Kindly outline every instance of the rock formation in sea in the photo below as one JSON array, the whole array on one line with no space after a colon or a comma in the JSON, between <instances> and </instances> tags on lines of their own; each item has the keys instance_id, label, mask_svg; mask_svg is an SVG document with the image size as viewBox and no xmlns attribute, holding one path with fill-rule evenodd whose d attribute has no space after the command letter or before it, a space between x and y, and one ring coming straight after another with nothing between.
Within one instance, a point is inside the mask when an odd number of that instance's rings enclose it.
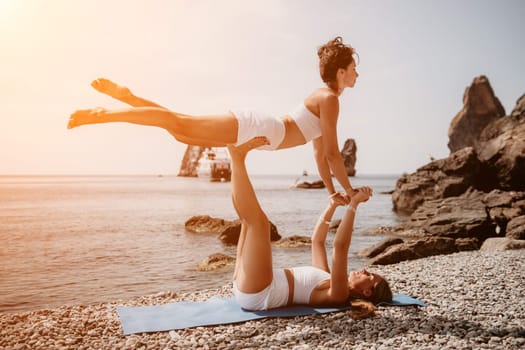
<instances>
[{"instance_id":1,"label":"rock formation in sea","mask_svg":"<svg viewBox=\"0 0 525 350\"><path fill-rule=\"evenodd\" d=\"M370 260L373 264L385 264L439 254L446 254L462 250L479 249L488 238L502 238L513 240L525 238L525 94L519 98L511 114L507 115L485 76L476 77L466 90L463 98L464 106L452 120L449 130L449 146L451 153L447 158L435 160L421 167L411 174L404 174L398 181L392 195L393 207L396 212L411 215L408 219L389 231L394 234L412 238L393 245L383 244L384 249ZM517 248L524 245L516 243L502 244L501 246Z\"/></svg>"},{"instance_id":2,"label":"rock formation in sea","mask_svg":"<svg viewBox=\"0 0 525 350\"><path fill-rule=\"evenodd\" d=\"M357 146L355 140L350 138L346 140L342 149L340 153L343 159L344 165L348 176L355 176L356 172L355 163L356 165L356 158Z\"/></svg>"},{"instance_id":3,"label":"rock formation in sea","mask_svg":"<svg viewBox=\"0 0 525 350\"><path fill-rule=\"evenodd\" d=\"M184 177L198 177L197 170L198 162L205 148L204 147L188 145L185 152L183 159L181 163L180 168L178 175Z\"/></svg>"}]
</instances>

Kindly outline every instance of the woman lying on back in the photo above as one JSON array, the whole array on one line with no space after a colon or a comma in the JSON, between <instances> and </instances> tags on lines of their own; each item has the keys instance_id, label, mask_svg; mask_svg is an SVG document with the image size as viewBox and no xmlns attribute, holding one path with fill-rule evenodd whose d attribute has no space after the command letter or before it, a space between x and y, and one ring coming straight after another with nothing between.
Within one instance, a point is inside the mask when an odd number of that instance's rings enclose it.
<instances>
[{"instance_id":1,"label":"woman lying on back","mask_svg":"<svg viewBox=\"0 0 525 350\"><path fill-rule=\"evenodd\" d=\"M345 203L344 194L337 194L331 197L330 202L317 223L312 238L312 266L277 269L273 268L269 220L260 206L245 167L245 159L249 150L268 143L264 138L258 137L240 146L228 146L232 162L232 196L233 204L241 220L241 232L237 248L237 258L234 275L233 292L241 307L250 310L265 310L295 304L304 304L316 307L328 307L348 305L357 299L369 301L363 315L373 312L373 304L392 300L392 293L386 280L378 274L370 273L364 270L348 274L347 267L348 252L350 246L355 215L359 205L368 200L372 193L371 189L367 187L359 188L352 197L336 233L333 243L332 266L328 266L325 244L328 228L336 207Z\"/></svg>"}]
</instances>

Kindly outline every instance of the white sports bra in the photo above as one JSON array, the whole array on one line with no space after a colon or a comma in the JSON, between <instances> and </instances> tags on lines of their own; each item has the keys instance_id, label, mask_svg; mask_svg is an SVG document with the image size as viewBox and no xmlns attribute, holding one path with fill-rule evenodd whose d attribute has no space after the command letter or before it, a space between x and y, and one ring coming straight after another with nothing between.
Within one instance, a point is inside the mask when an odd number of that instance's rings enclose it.
<instances>
[{"instance_id":1,"label":"white sports bra","mask_svg":"<svg viewBox=\"0 0 525 350\"><path fill-rule=\"evenodd\" d=\"M311 266L304 266L300 267L295 267L291 269L293 271L294 287L293 304L309 304L311 294L315 287L321 282L325 280L330 279L330 274L327 272L318 268Z\"/></svg>"},{"instance_id":2,"label":"white sports bra","mask_svg":"<svg viewBox=\"0 0 525 350\"><path fill-rule=\"evenodd\" d=\"M321 136L320 118L306 108L306 106L302 103L294 109L290 114L291 118L294 120L298 127L301 131L307 143L311 140Z\"/></svg>"}]
</instances>

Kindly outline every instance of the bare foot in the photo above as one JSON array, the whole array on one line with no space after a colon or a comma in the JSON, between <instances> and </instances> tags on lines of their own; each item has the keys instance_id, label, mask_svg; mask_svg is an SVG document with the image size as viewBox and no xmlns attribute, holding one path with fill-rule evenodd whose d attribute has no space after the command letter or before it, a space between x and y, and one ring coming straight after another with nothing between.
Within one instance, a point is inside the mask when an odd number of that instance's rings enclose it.
<instances>
[{"instance_id":1,"label":"bare foot","mask_svg":"<svg viewBox=\"0 0 525 350\"><path fill-rule=\"evenodd\" d=\"M67 127L69 129L82 125L96 123L99 116L105 109L100 107L96 107L98 108L79 110L75 111L70 117Z\"/></svg>"},{"instance_id":2,"label":"bare foot","mask_svg":"<svg viewBox=\"0 0 525 350\"><path fill-rule=\"evenodd\" d=\"M100 92L114 98L118 100L128 97L132 95L130 89L124 86L121 86L107 79L103 78L98 78L91 83L91 86Z\"/></svg>"},{"instance_id":3,"label":"bare foot","mask_svg":"<svg viewBox=\"0 0 525 350\"><path fill-rule=\"evenodd\" d=\"M265 136L257 136L246 142L238 146L230 145L227 146L231 156L234 157L244 158L248 152L252 150L261 146L268 145L270 144L268 140Z\"/></svg>"}]
</instances>

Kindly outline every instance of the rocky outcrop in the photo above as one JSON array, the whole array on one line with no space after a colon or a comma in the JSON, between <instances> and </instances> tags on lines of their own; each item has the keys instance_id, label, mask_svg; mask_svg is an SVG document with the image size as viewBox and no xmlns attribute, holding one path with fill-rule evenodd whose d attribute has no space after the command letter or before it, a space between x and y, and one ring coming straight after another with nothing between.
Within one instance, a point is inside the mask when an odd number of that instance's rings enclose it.
<instances>
[{"instance_id":1,"label":"rocky outcrop","mask_svg":"<svg viewBox=\"0 0 525 350\"><path fill-rule=\"evenodd\" d=\"M513 218L508 222L506 230L506 237L512 239L525 240L525 215L521 215L523 216L518 216Z\"/></svg>"},{"instance_id":2,"label":"rocky outcrop","mask_svg":"<svg viewBox=\"0 0 525 350\"><path fill-rule=\"evenodd\" d=\"M460 196L447 198L443 200L431 200L424 203L411 215L410 220L400 225L400 228L412 230L418 229L426 235L442 236L454 238L467 237L476 237L482 240L488 237L496 234L495 225L489 218L485 206L482 202L485 195L482 191L470 190Z\"/></svg>"},{"instance_id":3,"label":"rocky outcrop","mask_svg":"<svg viewBox=\"0 0 525 350\"><path fill-rule=\"evenodd\" d=\"M525 190L525 94L518 101L517 105L510 116L505 117L495 121L488 125L481 135L481 140L476 148L479 158L482 163L484 172L487 176L483 179L480 179L480 187L485 188L499 188L507 190Z\"/></svg>"},{"instance_id":4,"label":"rocky outcrop","mask_svg":"<svg viewBox=\"0 0 525 350\"><path fill-rule=\"evenodd\" d=\"M197 270L203 272L215 271L221 269L231 266L235 265L236 258L220 253L214 253L198 264Z\"/></svg>"},{"instance_id":5,"label":"rocky outcrop","mask_svg":"<svg viewBox=\"0 0 525 350\"><path fill-rule=\"evenodd\" d=\"M525 240L518 240L504 237L506 238L490 238L486 240L483 244L480 249L482 251L502 251L516 249L525 249Z\"/></svg>"},{"instance_id":6,"label":"rocky outcrop","mask_svg":"<svg viewBox=\"0 0 525 350\"><path fill-rule=\"evenodd\" d=\"M459 195L466 191L469 187L473 186L479 173L480 163L473 148L468 147L454 153L449 157L444 159L436 160L420 168L414 174L405 174L397 181L395 190L392 194L392 198L394 210L401 213L410 213L417 209L421 204L428 200L441 199Z\"/></svg>"},{"instance_id":7,"label":"rocky outcrop","mask_svg":"<svg viewBox=\"0 0 525 350\"><path fill-rule=\"evenodd\" d=\"M404 240L400 238L392 237L387 237L375 245L362 251L357 254L360 256L366 257L368 258L372 258L378 255L383 252L388 248L391 246L396 245L403 243L404 243Z\"/></svg>"},{"instance_id":8,"label":"rocky outcrop","mask_svg":"<svg viewBox=\"0 0 525 350\"><path fill-rule=\"evenodd\" d=\"M350 176L355 176L356 172L355 166L356 162L356 157L357 147L356 143L354 139L347 139L345 142L343 147L341 151L341 156L342 156L347 175Z\"/></svg>"},{"instance_id":9,"label":"rocky outcrop","mask_svg":"<svg viewBox=\"0 0 525 350\"><path fill-rule=\"evenodd\" d=\"M463 107L459 113L454 117L450 125L448 134L449 138L448 147L452 153L465 147L476 147L478 143L479 137L484 128L492 121L505 115L505 111L499 100L495 95L491 86L488 80L485 76L479 76L473 80L472 84L466 88L463 98Z\"/></svg>"},{"instance_id":10,"label":"rocky outcrop","mask_svg":"<svg viewBox=\"0 0 525 350\"><path fill-rule=\"evenodd\" d=\"M469 141L467 146L453 152L449 157L432 162L418 169L415 173L403 175L398 181L392 196L394 210L401 213L411 214L423 203L428 200L442 199L462 194L467 188L472 187L487 192L494 189L513 190L525 190L525 95L518 99L517 104L510 116L499 116L503 109L499 107L499 102L494 95L486 77L475 78L473 85L466 91L465 105L462 111L472 111L472 113L461 113L457 115L472 115L467 120L473 116L482 116L483 121L476 124L485 126L480 132L474 131L464 138L471 140L476 136L476 141ZM451 123L451 129L457 129L457 125L470 124L456 120ZM458 144L453 137L451 136L451 143ZM486 117L492 113L492 118ZM473 90L480 93L473 94Z\"/></svg>"},{"instance_id":11,"label":"rocky outcrop","mask_svg":"<svg viewBox=\"0 0 525 350\"><path fill-rule=\"evenodd\" d=\"M525 192L494 190L488 193L471 188L461 195L440 200L432 200L426 201L414 211L408 220L388 231L388 233L405 237L418 237L414 239L407 239L402 242L391 247L378 245L371 248L378 256L370 260L370 264L385 264L440 254L447 254L458 251L478 249L480 244L489 238L495 237L522 238L525 230ZM452 240L435 240L435 238L446 238Z\"/></svg>"},{"instance_id":12,"label":"rocky outcrop","mask_svg":"<svg viewBox=\"0 0 525 350\"><path fill-rule=\"evenodd\" d=\"M241 229L241 225L240 221L237 221L224 228L224 230L219 234L219 238L224 244L229 245L237 245L240 235ZM271 241L277 241L281 239L281 238L275 225L270 221L270 237Z\"/></svg>"},{"instance_id":13,"label":"rocky outcrop","mask_svg":"<svg viewBox=\"0 0 525 350\"><path fill-rule=\"evenodd\" d=\"M451 253L455 251L476 249L484 242L498 238L506 238L504 246L521 247L521 243L508 242L513 239L525 239L525 95L521 96L511 114L505 117L503 108L494 94L486 77L482 76L475 79L464 95L464 107L453 120L449 129L451 156L434 161L418 169L415 173L403 175L398 181L392 196L394 211L410 214L410 218L388 232L405 237L418 237L385 248L370 262L379 264L390 263L431 255Z\"/></svg>"},{"instance_id":14,"label":"rocky outcrop","mask_svg":"<svg viewBox=\"0 0 525 350\"><path fill-rule=\"evenodd\" d=\"M189 177L198 177L197 170L198 162L205 148L204 147L188 145L183 158L178 175L178 176Z\"/></svg>"},{"instance_id":15,"label":"rocky outcrop","mask_svg":"<svg viewBox=\"0 0 525 350\"><path fill-rule=\"evenodd\" d=\"M402 243L393 245L389 247L383 252L379 254L370 260L369 263L373 265L384 265L396 263L401 261L412 260L435 255L448 254L460 251L461 250L475 250L479 248L478 240L474 238L464 239L466 238L457 239L446 237L427 237L419 239L412 240Z\"/></svg>"}]
</instances>

